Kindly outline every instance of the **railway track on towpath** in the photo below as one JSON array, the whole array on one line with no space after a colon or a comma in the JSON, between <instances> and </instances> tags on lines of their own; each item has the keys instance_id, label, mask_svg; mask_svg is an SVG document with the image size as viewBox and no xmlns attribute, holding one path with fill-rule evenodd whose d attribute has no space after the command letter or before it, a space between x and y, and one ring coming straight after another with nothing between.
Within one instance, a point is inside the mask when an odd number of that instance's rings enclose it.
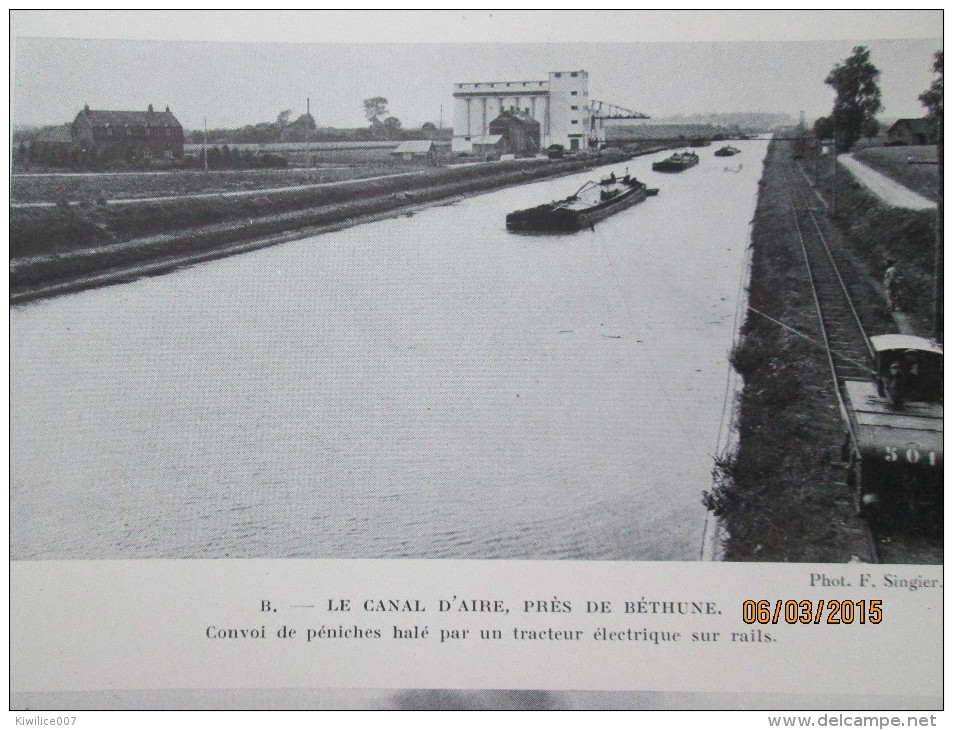
<instances>
[{"instance_id":1,"label":"railway track on towpath","mask_svg":"<svg viewBox=\"0 0 953 730\"><path fill-rule=\"evenodd\" d=\"M824 350L832 381L834 394L848 438L856 445L857 439L848 410L845 380L868 380L872 373L870 366L874 352L847 279L855 279L852 263L840 246L838 235L824 213L822 204L803 176L792 174L788 176L788 192L795 232L808 274L817 316L819 339ZM860 557L873 562L894 563L942 563L942 537L915 530L891 530L871 518L865 523L869 555ZM831 488L848 489L846 482L842 479L833 481Z\"/></svg>"}]
</instances>

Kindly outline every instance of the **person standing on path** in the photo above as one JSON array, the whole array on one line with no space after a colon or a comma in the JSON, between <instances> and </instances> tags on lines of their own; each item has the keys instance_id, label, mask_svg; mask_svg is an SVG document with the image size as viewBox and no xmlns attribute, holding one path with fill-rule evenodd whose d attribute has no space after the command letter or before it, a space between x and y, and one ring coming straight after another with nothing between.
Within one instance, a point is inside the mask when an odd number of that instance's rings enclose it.
<instances>
[{"instance_id":1,"label":"person standing on path","mask_svg":"<svg viewBox=\"0 0 953 730\"><path fill-rule=\"evenodd\" d=\"M895 312L900 310L899 295L899 289L900 275L896 267L896 260L889 257L886 261L887 266L883 280L883 284L887 294L888 304L888 311Z\"/></svg>"}]
</instances>

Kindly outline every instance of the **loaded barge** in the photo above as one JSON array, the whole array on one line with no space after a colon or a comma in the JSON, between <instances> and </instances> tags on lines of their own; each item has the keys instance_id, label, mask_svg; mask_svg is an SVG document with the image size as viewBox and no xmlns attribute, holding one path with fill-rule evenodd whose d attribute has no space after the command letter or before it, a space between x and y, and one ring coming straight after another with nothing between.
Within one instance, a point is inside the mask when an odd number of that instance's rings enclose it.
<instances>
[{"instance_id":1,"label":"loaded barge","mask_svg":"<svg viewBox=\"0 0 953 730\"><path fill-rule=\"evenodd\" d=\"M732 146L728 145L721 148L714 152L714 155L720 157L726 157L733 156L741 152L741 150Z\"/></svg>"},{"instance_id":2,"label":"loaded barge","mask_svg":"<svg viewBox=\"0 0 953 730\"><path fill-rule=\"evenodd\" d=\"M513 232L569 233L593 226L596 222L643 201L650 196L657 195L658 188L651 189L627 173L622 177L617 179L614 174L600 182L588 181L573 194L565 199L510 213L506 218L507 230Z\"/></svg>"},{"instance_id":3,"label":"loaded barge","mask_svg":"<svg viewBox=\"0 0 953 730\"><path fill-rule=\"evenodd\" d=\"M697 154L693 152L687 151L680 153L675 153L669 157L661 161L652 164L652 170L659 172L680 172L699 163L699 158Z\"/></svg>"}]
</instances>

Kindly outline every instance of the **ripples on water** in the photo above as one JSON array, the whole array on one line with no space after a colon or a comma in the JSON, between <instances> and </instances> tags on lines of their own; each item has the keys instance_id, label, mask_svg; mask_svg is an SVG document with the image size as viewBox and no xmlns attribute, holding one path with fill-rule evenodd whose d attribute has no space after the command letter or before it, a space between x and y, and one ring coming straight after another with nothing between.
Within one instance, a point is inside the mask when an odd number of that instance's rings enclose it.
<instances>
[{"instance_id":1,"label":"ripples on water","mask_svg":"<svg viewBox=\"0 0 953 730\"><path fill-rule=\"evenodd\" d=\"M696 559L705 515L699 499L708 482L718 432L739 286L765 142L746 142L743 171L729 175L706 148L699 166L677 176L651 173L652 156L628 163L631 171L662 192L580 234L560 237L514 236L502 229L506 212L567 195L597 171L476 196L457 203L189 268L172 274L13 308L11 316L11 541L13 558L184 558L191 557Z\"/></svg>"}]
</instances>

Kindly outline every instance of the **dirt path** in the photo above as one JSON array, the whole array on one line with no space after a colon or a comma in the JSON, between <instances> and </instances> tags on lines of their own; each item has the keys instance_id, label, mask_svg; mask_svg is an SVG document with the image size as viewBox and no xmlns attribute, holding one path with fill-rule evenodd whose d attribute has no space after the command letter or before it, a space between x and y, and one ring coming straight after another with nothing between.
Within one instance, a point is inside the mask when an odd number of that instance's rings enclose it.
<instances>
[{"instance_id":1,"label":"dirt path","mask_svg":"<svg viewBox=\"0 0 953 730\"><path fill-rule=\"evenodd\" d=\"M849 155L845 155L838 158L839 162L856 178L858 182L868 189L889 206L917 210L936 209L936 203L914 192L905 186L877 171Z\"/></svg>"}]
</instances>

